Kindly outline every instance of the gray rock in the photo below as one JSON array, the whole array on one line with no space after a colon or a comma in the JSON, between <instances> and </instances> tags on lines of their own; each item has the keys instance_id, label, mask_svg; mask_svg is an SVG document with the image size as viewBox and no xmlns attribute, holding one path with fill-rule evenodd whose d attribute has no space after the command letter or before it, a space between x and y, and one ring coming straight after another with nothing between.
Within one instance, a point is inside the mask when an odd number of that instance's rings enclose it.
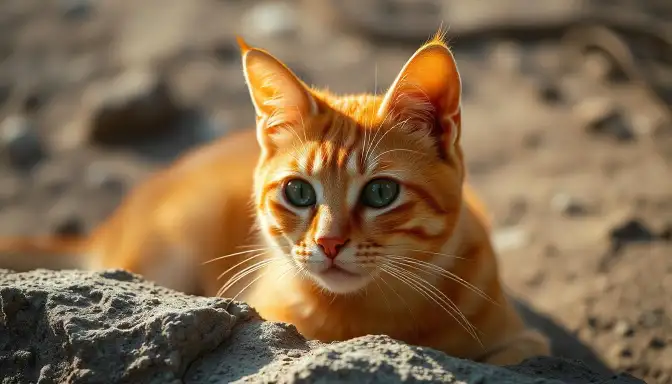
<instances>
[{"instance_id":1,"label":"gray rock","mask_svg":"<svg viewBox=\"0 0 672 384\"><path fill-rule=\"evenodd\" d=\"M577 105L575 111L586 131L591 134L612 138L620 142L628 142L636 139L632 124L625 114L624 110L616 105L611 99L603 98L597 98L593 99L589 99Z\"/></svg>"},{"instance_id":2,"label":"gray rock","mask_svg":"<svg viewBox=\"0 0 672 384\"><path fill-rule=\"evenodd\" d=\"M83 19L91 13L92 9L92 5L91 0L60 0L59 4L63 15L67 19L74 20Z\"/></svg>"},{"instance_id":3,"label":"gray rock","mask_svg":"<svg viewBox=\"0 0 672 384\"><path fill-rule=\"evenodd\" d=\"M93 85L85 94L84 103L85 122L89 140L99 144L122 144L149 138L169 131L179 119L183 111L176 103L171 89L165 78L153 72L138 69L128 71L111 80Z\"/></svg>"},{"instance_id":4,"label":"gray rock","mask_svg":"<svg viewBox=\"0 0 672 384\"><path fill-rule=\"evenodd\" d=\"M581 216L587 214L589 210L587 204L579 199L575 197L568 194L562 193L557 193L551 200L551 205L553 209L562 214L568 216L572 217Z\"/></svg>"},{"instance_id":5,"label":"gray rock","mask_svg":"<svg viewBox=\"0 0 672 384\"><path fill-rule=\"evenodd\" d=\"M30 169L42 160L45 154L41 140L34 126L30 120L20 115L7 117L0 125L0 151L3 155L10 165L19 169Z\"/></svg>"},{"instance_id":6,"label":"gray rock","mask_svg":"<svg viewBox=\"0 0 672 384\"><path fill-rule=\"evenodd\" d=\"M254 6L242 16L243 18L241 25L246 26L246 31L248 35L252 35L260 37L279 36L291 36L297 31L298 25L298 16L295 7L291 4L279 1L263 2Z\"/></svg>"},{"instance_id":7,"label":"gray rock","mask_svg":"<svg viewBox=\"0 0 672 384\"><path fill-rule=\"evenodd\" d=\"M25 274L0 270L0 370L7 382L132 383L339 383L358 382L391 384L404 382L417 383L587 383L591 382L632 383L642 382L624 374L607 377L596 373L580 362L554 358L535 358L516 366L496 367L450 357L435 350L407 345L382 335L365 336L344 342L326 344L305 340L292 325L263 321L247 304L220 299L190 296L162 288L122 271L92 272L36 270Z\"/></svg>"}]
</instances>

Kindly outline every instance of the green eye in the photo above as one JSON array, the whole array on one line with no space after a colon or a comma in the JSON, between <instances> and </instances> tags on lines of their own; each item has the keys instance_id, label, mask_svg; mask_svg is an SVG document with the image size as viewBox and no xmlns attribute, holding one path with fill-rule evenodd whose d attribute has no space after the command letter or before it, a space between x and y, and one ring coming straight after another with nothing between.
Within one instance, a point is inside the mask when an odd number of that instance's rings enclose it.
<instances>
[{"instance_id":1,"label":"green eye","mask_svg":"<svg viewBox=\"0 0 672 384\"><path fill-rule=\"evenodd\" d=\"M361 197L361 204L374 208L382 208L391 204L398 197L399 191L399 184L393 180L380 178L382 179L375 179L369 182L363 189Z\"/></svg>"},{"instance_id":2,"label":"green eye","mask_svg":"<svg viewBox=\"0 0 672 384\"><path fill-rule=\"evenodd\" d=\"M316 202L316 196L314 188L306 181L299 179L293 179L286 183L284 188L284 192L287 199L291 204L297 207L306 207L314 205Z\"/></svg>"}]
</instances>

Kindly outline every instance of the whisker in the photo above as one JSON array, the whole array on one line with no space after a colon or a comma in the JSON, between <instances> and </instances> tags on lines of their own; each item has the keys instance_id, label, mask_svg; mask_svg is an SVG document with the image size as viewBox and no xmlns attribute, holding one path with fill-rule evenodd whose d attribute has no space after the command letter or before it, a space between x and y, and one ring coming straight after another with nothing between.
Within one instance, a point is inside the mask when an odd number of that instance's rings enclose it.
<instances>
[{"instance_id":1,"label":"whisker","mask_svg":"<svg viewBox=\"0 0 672 384\"><path fill-rule=\"evenodd\" d=\"M247 289L268 273L271 272L268 270L264 272L263 272L258 276L251 282L248 284L235 295L229 302L226 309L228 310L229 305L236 300L236 298L240 295Z\"/></svg>"},{"instance_id":2,"label":"whisker","mask_svg":"<svg viewBox=\"0 0 672 384\"><path fill-rule=\"evenodd\" d=\"M399 246L393 245L386 245L386 247L393 247L402 251L416 252L419 253L441 256L457 259L464 260L469 260L466 258L455 255L448 254L422 250L414 249L403 248L399 248Z\"/></svg>"},{"instance_id":3,"label":"whisker","mask_svg":"<svg viewBox=\"0 0 672 384\"><path fill-rule=\"evenodd\" d=\"M386 271L390 274L390 271L397 273L396 277L439 306L461 326L468 333L476 340L481 343L480 339L477 334L477 331L455 304L446 295L417 274L385 262Z\"/></svg>"},{"instance_id":4,"label":"whisker","mask_svg":"<svg viewBox=\"0 0 672 384\"><path fill-rule=\"evenodd\" d=\"M400 148L398 149L393 149L384 151L374 157L374 158L370 161L375 163L380 157L388 153L399 151L404 152L409 152L421 155L422 156L428 156L427 154L417 151L409 149L406 149Z\"/></svg>"},{"instance_id":5,"label":"whisker","mask_svg":"<svg viewBox=\"0 0 672 384\"><path fill-rule=\"evenodd\" d=\"M367 269L366 271L368 275L369 275L371 279L376 285L380 291L382 295L388 309L391 314L392 310L389 301L388 301L386 296L385 293L380 285L377 281L376 277L370 272Z\"/></svg>"},{"instance_id":6,"label":"whisker","mask_svg":"<svg viewBox=\"0 0 672 384\"><path fill-rule=\"evenodd\" d=\"M391 126L375 143L373 147L369 153L373 153L379 144L385 136L395 128L399 127L400 126L402 127L406 125L409 121L409 119L406 119Z\"/></svg>"},{"instance_id":7,"label":"whisker","mask_svg":"<svg viewBox=\"0 0 672 384\"><path fill-rule=\"evenodd\" d=\"M440 275L453 281L460 284L494 305L501 306L501 304L497 302L486 294L486 293L479 288L455 274L437 265L427 262L398 255L384 255L387 257L392 258L400 262L409 263L408 266L420 271L430 272L421 268L412 266L409 264L423 266L431 269Z\"/></svg>"},{"instance_id":8,"label":"whisker","mask_svg":"<svg viewBox=\"0 0 672 384\"><path fill-rule=\"evenodd\" d=\"M418 330L417 325L418 325L418 321L417 320L413 314L413 312L408 304L400 294L381 276L381 280L400 300L404 305L413 321L413 327L417 333Z\"/></svg>"},{"instance_id":9,"label":"whisker","mask_svg":"<svg viewBox=\"0 0 672 384\"><path fill-rule=\"evenodd\" d=\"M257 254L256 254L241 261L228 269L222 273L217 277L217 280L219 280L224 276L230 271L247 262L256 258L266 255L269 251L268 251Z\"/></svg>"},{"instance_id":10,"label":"whisker","mask_svg":"<svg viewBox=\"0 0 672 384\"><path fill-rule=\"evenodd\" d=\"M244 254L249 253L261 251L266 251L267 247L265 248L261 248L248 250L237 252L222 256L203 262L202 265L208 264L213 262L227 258Z\"/></svg>"},{"instance_id":11,"label":"whisker","mask_svg":"<svg viewBox=\"0 0 672 384\"><path fill-rule=\"evenodd\" d=\"M276 248L282 249L291 248L291 246L287 245L276 245L256 244L248 244L246 245L240 245L235 247L238 248L248 248L259 247Z\"/></svg>"},{"instance_id":12,"label":"whisker","mask_svg":"<svg viewBox=\"0 0 672 384\"><path fill-rule=\"evenodd\" d=\"M434 286L425 279L417 274L410 271L404 269L399 266L398 268L406 272L409 277L417 279L416 283L421 286L422 286L430 292L432 292L434 296L452 309L456 315L460 317L463 326L467 331L471 330L473 332L472 335L474 337L480 342L480 340L477 335L477 330L469 321L463 313L455 303L446 295L440 290Z\"/></svg>"},{"instance_id":13,"label":"whisker","mask_svg":"<svg viewBox=\"0 0 672 384\"><path fill-rule=\"evenodd\" d=\"M283 259L279 258L272 258L270 259L265 259L245 268L238 272L227 281L218 292L217 296L219 296L229 289L238 282L249 275L259 270L272 263Z\"/></svg>"}]
</instances>

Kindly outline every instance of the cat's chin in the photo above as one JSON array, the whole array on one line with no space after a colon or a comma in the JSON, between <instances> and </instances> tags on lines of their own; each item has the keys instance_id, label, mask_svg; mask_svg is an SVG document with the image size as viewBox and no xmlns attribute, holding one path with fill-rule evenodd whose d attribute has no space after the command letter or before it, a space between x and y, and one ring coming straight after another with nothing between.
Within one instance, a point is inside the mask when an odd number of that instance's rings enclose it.
<instances>
[{"instance_id":1,"label":"cat's chin","mask_svg":"<svg viewBox=\"0 0 672 384\"><path fill-rule=\"evenodd\" d=\"M332 293L339 294L346 294L356 292L362 289L368 285L370 278L369 276L351 272L340 268L336 268L332 267L320 272L312 273L313 279L323 288Z\"/></svg>"}]
</instances>

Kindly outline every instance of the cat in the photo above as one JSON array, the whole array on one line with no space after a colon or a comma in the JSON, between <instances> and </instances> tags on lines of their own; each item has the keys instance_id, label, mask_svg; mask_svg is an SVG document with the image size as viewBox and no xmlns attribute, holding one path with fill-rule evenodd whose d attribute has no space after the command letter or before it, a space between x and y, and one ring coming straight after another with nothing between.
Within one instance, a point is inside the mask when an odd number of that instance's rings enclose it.
<instances>
[{"instance_id":1,"label":"cat","mask_svg":"<svg viewBox=\"0 0 672 384\"><path fill-rule=\"evenodd\" d=\"M35 268L100 270L120 267L165 286L192 294L231 297L248 301L264 319L292 323L305 337L330 342L371 334L384 334L411 344L431 347L458 357L500 365L517 363L532 356L551 354L549 340L539 332L526 326L503 291L484 206L465 181L465 164L461 142L461 79L453 55L440 32L412 54L385 95L337 95L307 86L288 67L265 50L251 47L239 36L244 76L256 116L256 129L238 132L187 154L134 189L115 212L85 239L37 238L0 240L0 267L23 271Z\"/></svg>"}]
</instances>

